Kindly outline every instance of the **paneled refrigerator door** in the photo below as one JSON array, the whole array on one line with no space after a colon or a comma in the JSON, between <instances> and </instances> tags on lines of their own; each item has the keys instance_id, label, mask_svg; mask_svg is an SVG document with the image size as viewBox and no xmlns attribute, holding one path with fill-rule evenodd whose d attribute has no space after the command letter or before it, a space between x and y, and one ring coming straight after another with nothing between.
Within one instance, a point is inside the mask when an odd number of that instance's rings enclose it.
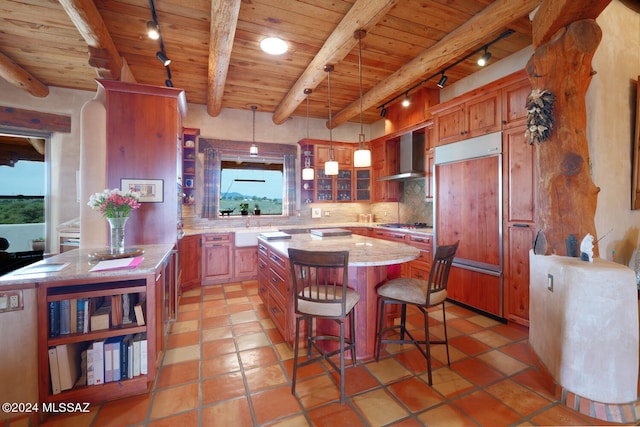
<instances>
[{"instance_id":1,"label":"paneled refrigerator door","mask_svg":"<svg viewBox=\"0 0 640 427\"><path fill-rule=\"evenodd\" d=\"M450 244L460 240L459 246L449 280L449 298L499 317L502 316L502 217L501 176L502 163L501 148L501 132L442 146L436 147L435 156L435 224L436 246Z\"/></svg>"}]
</instances>

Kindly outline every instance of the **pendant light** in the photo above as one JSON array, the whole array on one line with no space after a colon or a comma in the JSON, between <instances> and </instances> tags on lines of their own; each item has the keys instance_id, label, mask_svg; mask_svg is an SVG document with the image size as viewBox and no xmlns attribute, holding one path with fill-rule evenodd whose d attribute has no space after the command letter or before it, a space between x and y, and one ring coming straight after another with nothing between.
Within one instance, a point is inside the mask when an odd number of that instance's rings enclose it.
<instances>
[{"instance_id":1,"label":"pendant light","mask_svg":"<svg viewBox=\"0 0 640 427\"><path fill-rule=\"evenodd\" d=\"M255 142L255 116L257 108L257 106L252 104L251 109L253 113L253 142L251 146L250 147L250 156L255 158L258 154L258 148Z\"/></svg>"},{"instance_id":2,"label":"pendant light","mask_svg":"<svg viewBox=\"0 0 640 427\"><path fill-rule=\"evenodd\" d=\"M362 79L362 39L366 34L366 30L361 29L354 32L354 37L359 40L359 76L360 98L360 122L359 145L358 150L354 151L354 167L371 167L371 152L365 148L365 137L363 129L363 102Z\"/></svg>"},{"instance_id":3,"label":"pendant light","mask_svg":"<svg viewBox=\"0 0 640 427\"><path fill-rule=\"evenodd\" d=\"M333 125L332 121L331 94L330 75L334 68L334 65L325 65L324 69L328 74L328 88L329 110L329 133L330 141L329 156L329 160L325 162L325 175L329 176L332 175L338 175L339 171L338 162L334 160L334 156L332 144L332 129Z\"/></svg>"},{"instance_id":4,"label":"pendant light","mask_svg":"<svg viewBox=\"0 0 640 427\"><path fill-rule=\"evenodd\" d=\"M314 170L310 163L310 147L308 143L307 144L304 161L304 167L302 170L302 180L314 180ZM309 139L309 96L312 92L312 89L308 88L303 90L306 95L306 112L307 116L306 127L307 133L306 131L307 142Z\"/></svg>"}]
</instances>

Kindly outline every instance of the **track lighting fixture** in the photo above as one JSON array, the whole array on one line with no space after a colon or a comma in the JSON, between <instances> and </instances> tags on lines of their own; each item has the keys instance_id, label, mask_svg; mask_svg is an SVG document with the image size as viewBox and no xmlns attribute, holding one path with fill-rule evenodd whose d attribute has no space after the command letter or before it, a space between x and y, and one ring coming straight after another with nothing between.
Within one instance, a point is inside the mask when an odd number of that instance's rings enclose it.
<instances>
[{"instance_id":1,"label":"track lighting fixture","mask_svg":"<svg viewBox=\"0 0 640 427\"><path fill-rule=\"evenodd\" d=\"M173 84L171 80L170 79L166 79L165 81L165 85L168 87L173 87Z\"/></svg>"},{"instance_id":2,"label":"track lighting fixture","mask_svg":"<svg viewBox=\"0 0 640 427\"><path fill-rule=\"evenodd\" d=\"M478 65L483 67L484 66L487 64L491 57L491 53L489 52L488 51L488 47L485 47L484 50L484 54L478 59L477 63Z\"/></svg>"},{"instance_id":3,"label":"track lighting fixture","mask_svg":"<svg viewBox=\"0 0 640 427\"><path fill-rule=\"evenodd\" d=\"M443 71L442 75L437 84L438 87L442 89L445 85L448 79L448 78Z\"/></svg>"},{"instance_id":4,"label":"track lighting fixture","mask_svg":"<svg viewBox=\"0 0 640 427\"><path fill-rule=\"evenodd\" d=\"M405 97L402 102L402 106L404 107L408 107L410 104L410 98L407 92L405 95Z\"/></svg>"},{"instance_id":5,"label":"track lighting fixture","mask_svg":"<svg viewBox=\"0 0 640 427\"><path fill-rule=\"evenodd\" d=\"M387 110L385 106L383 106L380 113L381 117L385 117L387 113Z\"/></svg>"},{"instance_id":6,"label":"track lighting fixture","mask_svg":"<svg viewBox=\"0 0 640 427\"><path fill-rule=\"evenodd\" d=\"M171 62L171 61L166 55L166 54L161 51L159 51L156 53L156 57L161 61L164 66L168 66Z\"/></svg>"},{"instance_id":7,"label":"track lighting fixture","mask_svg":"<svg viewBox=\"0 0 640 427\"><path fill-rule=\"evenodd\" d=\"M251 146L250 147L250 156L255 158L258 154L258 148L255 142L255 114L257 109L257 105L253 105L252 104L251 109L253 113L253 141Z\"/></svg>"},{"instance_id":8,"label":"track lighting fixture","mask_svg":"<svg viewBox=\"0 0 640 427\"><path fill-rule=\"evenodd\" d=\"M158 24L156 22L152 21L148 21L147 24L147 33L149 38L154 40L158 40L160 36Z\"/></svg>"}]
</instances>

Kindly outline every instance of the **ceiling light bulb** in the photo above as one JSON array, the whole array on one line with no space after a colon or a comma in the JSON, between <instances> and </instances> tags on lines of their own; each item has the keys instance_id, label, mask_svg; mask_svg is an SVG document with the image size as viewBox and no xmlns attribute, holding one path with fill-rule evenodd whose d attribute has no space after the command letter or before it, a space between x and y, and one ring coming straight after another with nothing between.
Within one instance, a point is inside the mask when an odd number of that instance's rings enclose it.
<instances>
[{"instance_id":1,"label":"ceiling light bulb","mask_svg":"<svg viewBox=\"0 0 640 427\"><path fill-rule=\"evenodd\" d=\"M485 49L485 53L478 59L477 64L480 66L484 66L487 64L491 57L491 53L486 50Z\"/></svg>"},{"instance_id":2,"label":"ceiling light bulb","mask_svg":"<svg viewBox=\"0 0 640 427\"><path fill-rule=\"evenodd\" d=\"M148 21L147 24L147 31L148 37L154 40L156 40L160 37L158 25L153 21Z\"/></svg>"},{"instance_id":3,"label":"ceiling light bulb","mask_svg":"<svg viewBox=\"0 0 640 427\"><path fill-rule=\"evenodd\" d=\"M168 66L171 62L171 61L162 51L158 51L156 54L156 57L162 62L164 66Z\"/></svg>"},{"instance_id":4,"label":"ceiling light bulb","mask_svg":"<svg viewBox=\"0 0 640 427\"><path fill-rule=\"evenodd\" d=\"M283 40L279 38L275 37L267 37L260 42L260 46L263 51L271 55L280 55L288 51L288 44Z\"/></svg>"},{"instance_id":5,"label":"ceiling light bulb","mask_svg":"<svg viewBox=\"0 0 640 427\"><path fill-rule=\"evenodd\" d=\"M402 102L402 106L404 107L408 107L410 104L410 98L408 94L407 94L403 100Z\"/></svg>"}]
</instances>

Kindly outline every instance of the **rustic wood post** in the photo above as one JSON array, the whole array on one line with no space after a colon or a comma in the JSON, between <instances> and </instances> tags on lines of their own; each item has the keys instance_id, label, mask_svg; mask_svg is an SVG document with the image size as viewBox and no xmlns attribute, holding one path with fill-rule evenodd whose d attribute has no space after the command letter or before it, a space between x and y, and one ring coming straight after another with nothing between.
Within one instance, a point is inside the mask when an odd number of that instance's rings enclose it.
<instances>
[{"instance_id":1,"label":"rustic wood post","mask_svg":"<svg viewBox=\"0 0 640 427\"><path fill-rule=\"evenodd\" d=\"M536 163L539 180L537 188L536 225L546 238L546 254L567 255L566 239L572 233L579 242L588 233L594 236L594 256L598 256L597 238L594 220L599 189L592 183L586 131L586 107L585 96L593 74L591 61L602 36L601 30L594 20L586 19L574 22L559 31L547 42L538 47L529 61L526 68L532 88L550 91L556 96L553 113L555 121L549 140L536 143Z\"/></svg>"}]
</instances>

